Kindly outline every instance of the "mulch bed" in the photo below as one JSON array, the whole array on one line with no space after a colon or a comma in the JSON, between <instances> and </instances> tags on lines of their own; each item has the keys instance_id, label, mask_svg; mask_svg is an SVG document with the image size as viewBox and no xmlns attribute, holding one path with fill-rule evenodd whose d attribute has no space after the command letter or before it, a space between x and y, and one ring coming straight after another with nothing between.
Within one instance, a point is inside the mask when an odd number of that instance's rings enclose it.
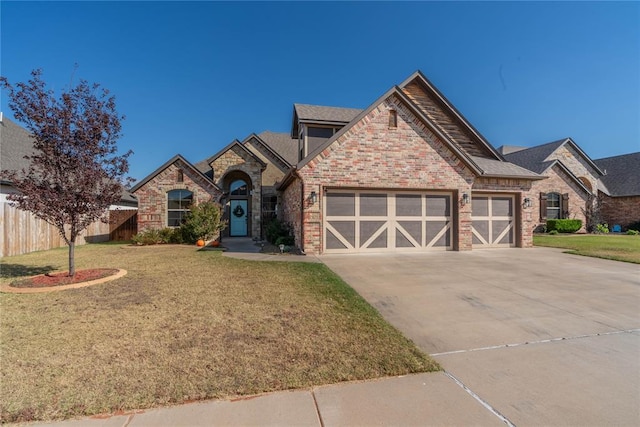
<instances>
[{"instance_id":1,"label":"mulch bed","mask_svg":"<svg viewBox=\"0 0 640 427\"><path fill-rule=\"evenodd\" d=\"M26 279L22 279L11 283L10 286L17 288L43 288L60 286L86 282L111 276L116 274L119 270L117 269L87 269L83 270L77 270L73 277L68 277L68 272L44 274Z\"/></svg>"}]
</instances>

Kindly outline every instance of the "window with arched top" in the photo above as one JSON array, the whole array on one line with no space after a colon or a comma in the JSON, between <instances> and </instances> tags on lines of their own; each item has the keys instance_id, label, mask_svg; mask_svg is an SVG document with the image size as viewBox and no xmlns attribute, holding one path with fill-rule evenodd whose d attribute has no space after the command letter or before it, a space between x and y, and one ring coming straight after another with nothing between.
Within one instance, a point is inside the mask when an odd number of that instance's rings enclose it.
<instances>
[{"instance_id":1,"label":"window with arched top","mask_svg":"<svg viewBox=\"0 0 640 427\"><path fill-rule=\"evenodd\" d=\"M249 191L247 183L243 180L236 180L231 183L229 191L231 196L247 196L249 195Z\"/></svg>"},{"instance_id":2,"label":"window with arched top","mask_svg":"<svg viewBox=\"0 0 640 427\"><path fill-rule=\"evenodd\" d=\"M172 190L167 193L167 227L178 227L183 223L187 214L188 213L193 202L193 193L190 191L182 189L178 190Z\"/></svg>"}]
</instances>

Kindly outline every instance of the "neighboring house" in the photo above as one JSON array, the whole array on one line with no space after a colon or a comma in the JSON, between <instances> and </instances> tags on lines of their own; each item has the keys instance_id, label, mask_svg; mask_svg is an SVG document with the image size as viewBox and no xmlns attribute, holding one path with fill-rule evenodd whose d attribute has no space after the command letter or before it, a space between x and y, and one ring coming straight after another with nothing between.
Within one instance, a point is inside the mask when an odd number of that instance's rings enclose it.
<instances>
[{"instance_id":1,"label":"neighboring house","mask_svg":"<svg viewBox=\"0 0 640 427\"><path fill-rule=\"evenodd\" d=\"M630 224L640 223L640 152L594 160L594 161L604 173L599 189L600 203L600 218L611 227L618 224L625 230Z\"/></svg>"},{"instance_id":2,"label":"neighboring house","mask_svg":"<svg viewBox=\"0 0 640 427\"><path fill-rule=\"evenodd\" d=\"M539 213L538 226L545 226L547 219L565 218L580 219L583 224L582 232L587 225L587 213L599 190L602 185L600 181L604 174L594 161L570 138L560 140L541 145L528 148L524 147L504 146L498 149L508 161L547 177L548 179L536 182L533 188L538 194L535 200L534 207Z\"/></svg>"},{"instance_id":3,"label":"neighboring house","mask_svg":"<svg viewBox=\"0 0 640 427\"><path fill-rule=\"evenodd\" d=\"M139 200L139 229L177 226L192 203L208 200L221 202L229 225L222 235L260 238L264 233L265 224L274 214L291 225L297 245L306 253L347 253L373 251L467 250L478 247L528 247L532 245L532 232L540 221L532 206L539 197L534 185L545 177L505 160L419 71L392 88L364 110L295 104L291 134L266 132L233 142L213 156L194 165L178 154L141 181L132 190Z\"/></svg>"},{"instance_id":4,"label":"neighboring house","mask_svg":"<svg viewBox=\"0 0 640 427\"><path fill-rule=\"evenodd\" d=\"M16 255L30 252L55 248L66 245L56 228L26 211L20 210L10 205L7 199L7 195L19 192L10 181L1 180L0 185L0 222L2 229L0 236L0 257ZM0 113L0 166L2 171L28 169L29 161L23 157L33 153L33 141L28 131ZM88 241L95 242L109 240L110 235L119 235L123 238L130 238L135 226L135 212L137 208L137 201L130 192L124 192L121 201L116 205L110 206L110 218L117 217L120 224L106 224L99 221L92 224L79 236L77 244L83 244ZM130 232L122 234L123 225L128 222Z\"/></svg>"}]
</instances>

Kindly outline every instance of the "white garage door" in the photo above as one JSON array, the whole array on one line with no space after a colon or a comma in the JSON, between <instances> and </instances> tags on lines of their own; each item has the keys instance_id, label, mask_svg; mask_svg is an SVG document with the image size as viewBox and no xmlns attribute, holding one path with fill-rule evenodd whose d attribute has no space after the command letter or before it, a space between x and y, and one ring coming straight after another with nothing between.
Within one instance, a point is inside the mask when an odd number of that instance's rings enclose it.
<instances>
[{"instance_id":1,"label":"white garage door","mask_svg":"<svg viewBox=\"0 0 640 427\"><path fill-rule=\"evenodd\" d=\"M329 191L324 198L324 216L323 237L325 253L343 253L397 251L404 250L452 249L451 212L451 194L359 191Z\"/></svg>"},{"instance_id":2,"label":"white garage door","mask_svg":"<svg viewBox=\"0 0 640 427\"><path fill-rule=\"evenodd\" d=\"M474 195L472 198L472 221L473 247L509 247L514 246L515 240L514 201L513 196L505 195Z\"/></svg>"}]
</instances>

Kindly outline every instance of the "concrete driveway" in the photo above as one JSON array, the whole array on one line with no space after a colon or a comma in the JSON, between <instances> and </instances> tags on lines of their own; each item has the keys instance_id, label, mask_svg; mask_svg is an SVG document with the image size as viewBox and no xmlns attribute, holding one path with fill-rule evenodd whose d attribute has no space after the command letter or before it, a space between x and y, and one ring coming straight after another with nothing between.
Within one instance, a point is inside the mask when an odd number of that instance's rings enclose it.
<instances>
[{"instance_id":1,"label":"concrete driveway","mask_svg":"<svg viewBox=\"0 0 640 427\"><path fill-rule=\"evenodd\" d=\"M546 248L529 249L500 249L416 254L328 255L321 257L322 261L339 275L380 311L384 317L440 362L451 380L468 391L469 396L479 401L492 413L506 422L519 425L640 425L640 265L563 254L561 250Z\"/></svg>"}]
</instances>

